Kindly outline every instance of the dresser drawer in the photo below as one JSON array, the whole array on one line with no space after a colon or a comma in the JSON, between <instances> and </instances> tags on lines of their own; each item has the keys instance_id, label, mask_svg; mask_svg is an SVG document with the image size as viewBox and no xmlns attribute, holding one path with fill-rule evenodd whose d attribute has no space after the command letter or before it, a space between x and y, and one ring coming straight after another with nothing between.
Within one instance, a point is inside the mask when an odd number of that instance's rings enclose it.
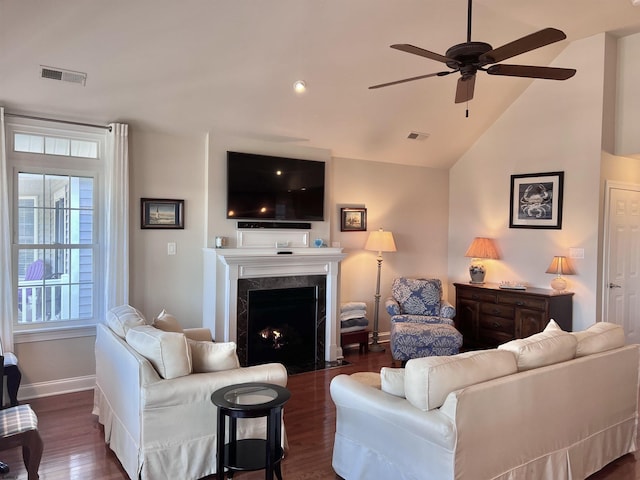
<instances>
[{"instance_id":1,"label":"dresser drawer","mask_svg":"<svg viewBox=\"0 0 640 480\"><path fill-rule=\"evenodd\" d=\"M474 289L457 289L457 296L460 298L478 301L485 302L496 303L496 292L478 290Z\"/></svg>"},{"instance_id":2,"label":"dresser drawer","mask_svg":"<svg viewBox=\"0 0 640 480\"><path fill-rule=\"evenodd\" d=\"M514 316L514 307L509 305L503 305L487 303L482 303L480 307L481 313L493 316L503 317L512 319Z\"/></svg>"},{"instance_id":3,"label":"dresser drawer","mask_svg":"<svg viewBox=\"0 0 640 480\"><path fill-rule=\"evenodd\" d=\"M545 310L547 305L547 300L545 299L511 294L498 293L498 301L499 303L539 310Z\"/></svg>"},{"instance_id":4,"label":"dresser drawer","mask_svg":"<svg viewBox=\"0 0 640 480\"><path fill-rule=\"evenodd\" d=\"M479 335L478 335L480 343L486 347L492 348L510 341L513 340L513 335L511 334L493 330L479 329Z\"/></svg>"},{"instance_id":5,"label":"dresser drawer","mask_svg":"<svg viewBox=\"0 0 640 480\"><path fill-rule=\"evenodd\" d=\"M513 338L515 331L515 323L513 318L506 318L498 317L487 315L481 315L479 323L480 329L495 331L499 332L503 332Z\"/></svg>"}]
</instances>

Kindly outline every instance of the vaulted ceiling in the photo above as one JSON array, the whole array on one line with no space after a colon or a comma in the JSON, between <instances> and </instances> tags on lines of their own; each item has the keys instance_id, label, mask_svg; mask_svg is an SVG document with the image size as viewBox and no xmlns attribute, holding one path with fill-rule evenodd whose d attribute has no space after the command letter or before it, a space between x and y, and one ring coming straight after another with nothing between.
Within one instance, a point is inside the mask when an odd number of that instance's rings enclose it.
<instances>
[{"instance_id":1,"label":"vaulted ceiling","mask_svg":"<svg viewBox=\"0 0 640 480\"><path fill-rule=\"evenodd\" d=\"M474 99L468 104L454 104L457 76L435 77L371 91L367 86L443 70L442 63L390 49L392 43L409 43L442 54L451 46L467 40L467 1L463 0L61 0L49 3L38 0L0 0L0 103L13 112L32 113L90 122L124 121L138 128L180 133L223 133L329 149L334 156L445 168L453 164L528 86L532 80L478 74ZM476 0L473 5L473 39L497 46L549 26L565 31L567 40L510 59L508 63L548 65L570 42L605 31L620 35L640 30L640 7L633 7L630 0ZM40 78L41 65L87 73L86 86ZM296 94L291 85L300 78L308 84L305 94ZM406 139L411 131L429 134L425 140Z\"/></svg>"}]
</instances>

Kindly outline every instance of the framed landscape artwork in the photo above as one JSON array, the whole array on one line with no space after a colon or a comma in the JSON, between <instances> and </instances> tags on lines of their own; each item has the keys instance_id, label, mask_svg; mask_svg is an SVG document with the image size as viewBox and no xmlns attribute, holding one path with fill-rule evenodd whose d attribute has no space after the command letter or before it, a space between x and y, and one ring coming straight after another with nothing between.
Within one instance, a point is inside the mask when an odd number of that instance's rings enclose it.
<instances>
[{"instance_id":1,"label":"framed landscape artwork","mask_svg":"<svg viewBox=\"0 0 640 480\"><path fill-rule=\"evenodd\" d=\"M367 212L366 208L341 208L341 231L345 232L354 231L366 231L367 227L366 222L366 218Z\"/></svg>"},{"instance_id":2,"label":"framed landscape artwork","mask_svg":"<svg viewBox=\"0 0 640 480\"><path fill-rule=\"evenodd\" d=\"M562 229L562 221L563 183L564 172L549 172L543 173L511 175L510 204L510 213L509 228L548 229Z\"/></svg>"},{"instance_id":3,"label":"framed landscape artwork","mask_svg":"<svg viewBox=\"0 0 640 480\"><path fill-rule=\"evenodd\" d=\"M184 200L162 199L141 198L141 229L184 229Z\"/></svg>"}]
</instances>

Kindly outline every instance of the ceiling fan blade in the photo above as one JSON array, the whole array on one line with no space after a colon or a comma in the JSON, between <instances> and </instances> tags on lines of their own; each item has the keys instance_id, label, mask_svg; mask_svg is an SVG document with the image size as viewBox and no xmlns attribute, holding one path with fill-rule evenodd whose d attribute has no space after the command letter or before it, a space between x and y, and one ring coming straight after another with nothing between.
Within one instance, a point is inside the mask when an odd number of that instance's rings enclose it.
<instances>
[{"instance_id":1,"label":"ceiling fan blade","mask_svg":"<svg viewBox=\"0 0 640 480\"><path fill-rule=\"evenodd\" d=\"M426 78L437 76L444 76L454 72L452 71L445 71L423 75L404 79L386 83L376 85L368 87L370 89L375 89L389 86L408 82Z\"/></svg>"},{"instance_id":2,"label":"ceiling fan blade","mask_svg":"<svg viewBox=\"0 0 640 480\"><path fill-rule=\"evenodd\" d=\"M499 65L492 65L486 70L488 74L497 75L521 77L545 79L558 80L565 80L575 75L576 69L559 68L538 66L516 65L497 64Z\"/></svg>"},{"instance_id":3,"label":"ceiling fan blade","mask_svg":"<svg viewBox=\"0 0 640 480\"><path fill-rule=\"evenodd\" d=\"M439 54L408 44L395 44L390 47L398 50L417 55L437 61L444 63L451 62L458 64L460 63L455 60Z\"/></svg>"},{"instance_id":4,"label":"ceiling fan blade","mask_svg":"<svg viewBox=\"0 0 640 480\"><path fill-rule=\"evenodd\" d=\"M465 77L461 76L458 81L457 86L455 99L455 103L463 103L473 99L476 75L474 74L471 76Z\"/></svg>"},{"instance_id":5,"label":"ceiling fan blade","mask_svg":"<svg viewBox=\"0 0 640 480\"><path fill-rule=\"evenodd\" d=\"M547 28L523 37L485 53L478 58L485 64L492 63L496 63L521 54L565 39L566 35L560 30L553 28Z\"/></svg>"}]
</instances>

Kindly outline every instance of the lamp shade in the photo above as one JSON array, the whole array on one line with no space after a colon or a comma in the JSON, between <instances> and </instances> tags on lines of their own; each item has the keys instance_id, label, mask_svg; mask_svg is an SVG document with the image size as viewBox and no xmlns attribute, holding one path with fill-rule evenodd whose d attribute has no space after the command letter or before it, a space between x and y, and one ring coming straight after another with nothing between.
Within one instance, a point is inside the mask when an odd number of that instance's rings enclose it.
<instances>
[{"instance_id":1,"label":"lamp shade","mask_svg":"<svg viewBox=\"0 0 640 480\"><path fill-rule=\"evenodd\" d=\"M490 259L500 259L494 243L492 239L480 237L475 237L465 254L465 257L479 258Z\"/></svg>"},{"instance_id":2,"label":"lamp shade","mask_svg":"<svg viewBox=\"0 0 640 480\"><path fill-rule=\"evenodd\" d=\"M562 275L572 275L576 274L565 256L554 256L553 260L548 268L545 273L556 274L559 276Z\"/></svg>"},{"instance_id":3,"label":"lamp shade","mask_svg":"<svg viewBox=\"0 0 640 480\"><path fill-rule=\"evenodd\" d=\"M369 236L365 245L366 250L381 252L396 252L396 246L394 241L393 234L389 231L384 231L382 228L377 231L370 232Z\"/></svg>"}]
</instances>

